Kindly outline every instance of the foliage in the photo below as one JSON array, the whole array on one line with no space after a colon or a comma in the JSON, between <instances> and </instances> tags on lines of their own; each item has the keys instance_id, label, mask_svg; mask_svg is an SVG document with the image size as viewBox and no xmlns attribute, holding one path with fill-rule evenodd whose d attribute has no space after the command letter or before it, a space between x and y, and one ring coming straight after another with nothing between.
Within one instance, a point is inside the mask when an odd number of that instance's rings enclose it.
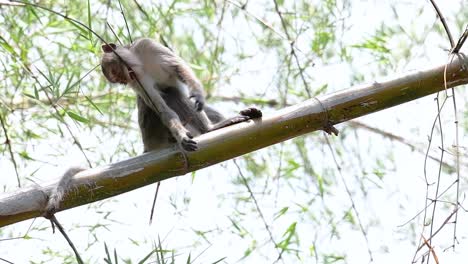
<instances>
[{"instance_id":1,"label":"foliage","mask_svg":"<svg viewBox=\"0 0 468 264\"><path fill-rule=\"evenodd\" d=\"M142 148L136 122L134 93L127 87L108 85L99 71L100 41L92 30L107 41L128 43L138 37L152 37L168 45L190 64L203 83L210 103L227 115L253 103L261 106L266 113L330 92L397 72L419 68L430 62L445 61L447 42L433 11L427 3L377 3L361 1L273 1L195 1L179 0L157 1L121 1L131 37L121 12L119 1L36 1L40 5L54 10L67 17L80 21L83 25L33 6L0 5L0 115L3 128L0 133L1 166L4 171L0 182L6 192L14 190L19 186L41 184L55 176L67 166L81 163L96 167L137 155ZM321 135L307 135L245 156L235 164L227 162L192 175L164 182L156 214L157 222L151 226L146 225L154 189L146 188L58 215L88 263L183 263L281 262L288 263L363 263L372 258L378 262L392 255L400 262L411 258L419 237L421 216L409 225L394 228L421 210L424 187L415 175L421 176L423 156L375 131L366 131L351 126L341 128L339 137L327 140ZM51 236L47 221L37 220L0 230L0 239L21 238L13 241L1 241L0 257L14 262L49 263L73 263L73 255L62 238ZM376 115L365 120L419 143L424 143L433 117L421 110L433 110L435 106L429 101ZM444 13L457 37L468 20L468 14L461 1L453 1ZM450 238L444 237L439 247L450 245ZM408 117L408 113L416 113L418 122ZM453 170L445 173L453 178Z\"/></svg>"}]
</instances>

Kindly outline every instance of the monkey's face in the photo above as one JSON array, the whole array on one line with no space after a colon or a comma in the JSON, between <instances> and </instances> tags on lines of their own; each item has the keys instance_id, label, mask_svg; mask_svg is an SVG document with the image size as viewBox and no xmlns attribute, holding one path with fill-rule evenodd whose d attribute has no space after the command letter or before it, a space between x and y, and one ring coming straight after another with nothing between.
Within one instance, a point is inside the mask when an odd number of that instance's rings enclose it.
<instances>
[{"instance_id":1,"label":"monkey's face","mask_svg":"<svg viewBox=\"0 0 468 264\"><path fill-rule=\"evenodd\" d=\"M101 68L104 75L109 82L113 83L128 84L131 80L128 70L126 66L114 53L117 48L115 44L111 43L112 44L106 44L102 46L104 53L101 60Z\"/></svg>"},{"instance_id":2,"label":"monkey's face","mask_svg":"<svg viewBox=\"0 0 468 264\"><path fill-rule=\"evenodd\" d=\"M102 57L101 65L102 71L104 75L109 82L114 83L127 84L131 79L129 75L128 71L124 64L120 61L120 59L115 56L112 55L114 54L104 54L103 59Z\"/></svg>"}]
</instances>

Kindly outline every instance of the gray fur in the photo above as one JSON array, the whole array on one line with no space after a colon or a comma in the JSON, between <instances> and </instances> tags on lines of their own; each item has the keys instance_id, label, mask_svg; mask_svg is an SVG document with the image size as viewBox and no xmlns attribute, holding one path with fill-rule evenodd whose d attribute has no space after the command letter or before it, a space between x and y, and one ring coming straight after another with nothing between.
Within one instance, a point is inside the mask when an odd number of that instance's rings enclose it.
<instances>
[{"instance_id":1,"label":"gray fur","mask_svg":"<svg viewBox=\"0 0 468 264\"><path fill-rule=\"evenodd\" d=\"M71 181L74 176L78 173L84 170L86 170L86 168L80 167L70 167L63 175L58 183L53 190L51 190L49 197L48 202L45 209L46 213L51 214L55 213L59 208L60 203L62 200L64 196L69 190Z\"/></svg>"}]
</instances>

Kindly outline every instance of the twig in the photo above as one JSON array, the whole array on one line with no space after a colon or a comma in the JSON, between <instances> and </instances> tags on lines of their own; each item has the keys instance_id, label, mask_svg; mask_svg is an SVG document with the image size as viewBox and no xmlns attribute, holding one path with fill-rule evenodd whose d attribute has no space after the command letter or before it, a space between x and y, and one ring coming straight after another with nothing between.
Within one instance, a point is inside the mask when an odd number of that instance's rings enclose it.
<instances>
[{"instance_id":1,"label":"twig","mask_svg":"<svg viewBox=\"0 0 468 264\"><path fill-rule=\"evenodd\" d=\"M139 11L145 16L147 21L151 21L150 23L152 23L156 24L156 22L152 22L154 21L150 15L149 17L149 15L144 9L138 2L137 0L133 0ZM158 34L159 36L160 42L166 47L172 50L169 45L165 38L164 38L162 34Z\"/></svg>"},{"instance_id":2,"label":"twig","mask_svg":"<svg viewBox=\"0 0 468 264\"><path fill-rule=\"evenodd\" d=\"M441 147L441 151L440 162L437 175L437 180L436 184L435 197L437 197L439 193L442 171L442 163L444 156L445 151L444 138L442 123L441 117L440 116L443 106L443 104L441 108L439 99L437 96L436 100L438 111L438 118L437 118L439 126L440 133ZM432 220L430 226L430 234L429 241L424 242L429 244L428 245L431 249L432 243L433 232L435 215L436 213L437 199L434 199L433 204L432 216ZM445 102L447 98L446 96L443 102L445 103ZM426 262L429 263L429 257ZM427 188L429 188L429 185L427 185Z\"/></svg>"},{"instance_id":3,"label":"twig","mask_svg":"<svg viewBox=\"0 0 468 264\"><path fill-rule=\"evenodd\" d=\"M36 218L34 218L31 222L28 228L25 233L21 236L14 237L2 239L0 239L0 243L2 241L7 241L21 239L26 239L29 232L32 228L36 220Z\"/></svg>"},{"instance_id":4,"label":"twig","mask_svg":"<svg viewBox=\"0 0 468 264\"><path fill-rule=\"evenodd\" d=\"M453 244L454 250L457 239L456 233L457 229L458 212L458 208L460 193L460 179L461 181L460 172L460 167L459 134L459 125L457 109L455 89L451 88L452 94L452 99L454 111L455 136L456 164L456 173L457 177L456 184L457 182L456 189L456 205L454 225L453 240ZM450 53L448 59L448 61L445 66L444 71L444 86L447 91L447 69L448 65L452 62L454 56Z\"/></svg>"},{"instance_id":5,"label":"twig","mask_svg":"<svg viewBox=\"0 0 468 264\"><path fill-rule=\"evenodd\" d=\"M79 253L71 240L67 234L63 227L57 219L54 214L52 214L50 215L44 216L51 221L53 231L54 233L55 227L53 226L57 226L58 229L63 236L67 241L70 246L74 252L76 257L76 259L79 264L83 264L84 263Z\"/></svg>"},{"instance_id":6,"label":"twig","mask_svg":"<svg viewBox=\"0 0 468 264\"><path fill-rule=\"evenodd\" d=\"M18 185L18 187L21 187L21 184L18 169L17 163L13 152L11 142L8 135L8 130L7 130L5 121L2 114L0 114L0 120L2 128L4 132L5 138L5 143L8 147L9 152L12 162L13 163L17 179Z\"/></svg>"},{"instance_id":7,"label":"twig","mask_svg":"<svg viewBox=\"0 0 468 264\"><path fill-rule=\"evenodd\" d=\"M10 264L14 264L14 263L0 257L0 261L1 260L5 262Z\"/></svg>"},{"instance_id":8,"label":"twig","mask_svg":"<svg viewBox=\"0 0 468 264\"><path fill-rule=\"evenodd\" d=\"M438 7L434 0L430 0L430 1L434 8L438 16L442 23L447 35L449 39L452 50L455 46L455 44L453 38L451 34L448 26L442 13Z\"/></svg>"},{"instance_id":9,"label":"twig","mask_svg":"<svg viewBox=\"0 0 468 264\"><path fill-rule=\"evenodd\" d=\"M61 117L60 112L57 108L56 104L54 103L53 102L46 89L43 89L46 96L49 102L49 103L55 111L57 115L57 118L62 122L73 139L74 143L82 153L87 162L90 168L91 166L92 168L92 164L91 162L87 156L80 142L76 136L75 136L70 127L66 122L62 116ZM38 68L34 66L36 69L42 76L50 85L53 85L53 82Z\"/></svg>"},{"instance_id":10,"label":"twig","mask_svg":"<svg viewBox=\"0 0 468 264\"><path fill-rule=\"evenodd\" d=\"M423 221L425 221L427 216L427 209L431 204L432 206L432 201L430 204L428 203L429 199L429 188L430 184L428 179L427 166L427 165L429 154L430 149L432 142L437 121L440 117L441 112L439 106L439 102L438 104L437 102L438 107L438 111L436 116L433 122L428 140L428 144L425 157L424 160L423 170L423 174L425 179L426 187L426 192L425 203ZM446 101L445 99L442 103L442 109L444 106ZM425 229L424 223L422 229L421 233L423 233ZM413 262L416 257L417 252L416 251L414 257ZM438 102L438 97L434 99ZM437 195L436 197L435 201L437 199ZM436 95L438 96L439 93Z\"/></svg>"},{"instance_id":11,"label":"twig","mask_svg":"<svg viewBox=\"0 0 468 264\"><path fill-rule=\"evenodd\" d=\"M153 224L152 223L154 211L155 206L157 197L158 197L158 194L161 182L159 181L157 184L157 185L152 206L150 214L149 225Z\"/></svg>"},{"instance_id":12,"label":"twig","mask_svg":"<svg viewBox=\"0 0 468 264\"><path fill-rule=\"evenodd\" d=\"M114 36L120 44L121 45L123 45L122 41L120 39L116 33L113 28L109 23L109 22L106 21L106 24L109 28Z\"/></svg>"},{"instance_id":13,"label":"twig","mask_svg":"<svg viewBox=\"0 0 468 264\"><path fill-rule=\"evenodd\" d=\"M100 40L106 44L110 44L107 41L88 26L86 25L82 22L76 19L70 17L52 9L43 6L38 4L27 2L18 1L14 0L15 1L11 1L11 3L17 3L22 5L23 6L30 6L38 8L54 14L61 17L65 19L73 22L79 25L89 31L94 35Z\"/></svg>"},{"instance_id":14,"label":"twig","mask_svg":"<svg viewBox=\"0 0 468 264\"><path fill-rule=\"evenodd\" d=\"M458 212L458 208L456 208L445 220L441 225L433 234L429 239L430 240L438 234L442 229L449 221L453 215L454 215ZM424 244L420 245L420 246L417 251L421 250L424 245L427 241L427 239Z\"/></svg>"},{"instance_id":15,"label":"twig","mask_svg":"<svg viewBox=\"0 0 468 264\"><path fill-rule=\"evenodd\" d=\"M288 40L288 38L277 30L271 25L266 22L266 21L252 13L246 9L245 5L240 5L240 4L235 2L232 0L224 0L226 1L232 5L238 8L242 11L249 16L253 18L271 30L277 35L282 38L286 40Z\"/></svg>"},{"instance_id":16,"label":"twig","mask_svg":"<svg viewBox=\"0 0 468 264\"><path fill-rule=\"evenodd\" d=\"M281 259L282 261L282 255L284 251L284 249L283 248L280 252L279 250L279 246L275 241L272 233L261 210L256 198L255 198L254 194L249 185L247 181L247 180L243 174L241 169L236 160L237 159L233 159L233 161L238 170L240 176L242 180L244 185L247 189L250 195L250 196L254 202L256 209L259 214L268 233L270 238L270 241L273 243L279 254L278 257L275 262L276 262Z\"/></svg>"},{"instance_id":17,"label":"twig","mask_svg":"<svg viewBox=\"0 0 468 264\"><path fill-rule=\"evenodd\" d=\"M224 1L222 6L221 13L220 17L217 23L218 30L217 31L215 42L214 50L212 54L213 60L209 65L209 70L208 68L209 75L207 87L211 87L213 82L213 73L215 66L215 64L218 64L220 60L219 51L219 44L221 32L223 28L222 29L222 24L224 20L224 16L226 11L226 2Z\"/></svg>"},{"instance_id":18,"label":"twig","mask_svg":"<svg viewBox=\"0 0 468 264\"><path fill-rule=\"evenodd\" d=\"M352 120L347 123L352 127L357 128L364 129L382 136L383 137L387 138L393 141L396 141L411 148L411 149L421 153L425 156L425 152L422 148L419 143L411 142L410 142L406 139L403 137L384 130L374 127L368 125L359 121ZM438 158L431 154L428 154L428 157L432 160L438 162L440 162L439 158ZM444 161L442 161L443 165L449 168L453 168L454 167L450 164Z\"/></svg>"},{"instance_id":19,"label":"twig","mask_svg":"<svg viewBox=\"0 0 468 264\"><path fill-rule=\"evenodd\" d=\"M439 264L438 258L433 248L430 244L430 241L429 243L423 235L422 237L424 241L424 243L429 249L429 250L433 256L433 257L436 262L436 264ZM429 262L429 257L428 260Z\"/></svg>"},{"instance_id":20,"label":"twig","mask_svg":"<svg viewBox=\"0 0 468 264\"><path fill-rule=\"evenodd\" d=\"M78 24L88 30L107 45L110 44L106 41L98 34L88 26L81 22L75 19L71 18L66 15L64 15L59 12L37 4L29 3L24 3L24 4L36 7L47 11L62 17L67 20L73 21L74 23ZM149 95L147 88L143 86L141 82L134 73L133 69L128 65L126 61L122 59L120 55L113 49L113 53L123 62L125 66L129 68L133 74L131 74L140 87L143 94L139 96L146 97L153 107L151 107L159 116L158 108ZM83 153L88 162L90 167L92 167L91 163L86 156L80 144L72 133L72 137L76 140L74 141ZM188 159L184 151L180 151L185 161L184 168L188 168ZM65 124L71 135L71 130L65 122ZM47 77L41 72L41 73L47 80ZM58 111L54 105L52 106ZM18 3L23 3L22 1ZM48 97L47 93L46 94Z\"/></svg>"},{"instance_id":21,"label":"twig","mask_svg":"<svg viewBox=\"0 0 468 264\"><path fill-rule=\"evenodd\" d=\"M337 158L329 140L327 136L325 136L325 139L328 147L333 158L333 160L337 169L344 186L349 199L350 199L351 205L351 206L358 221L359 228L366 242L367 248L368 253L370 258L370 262L373 262L373 256L372 251L371 251L367 233L363 226L359 211L358 211L351 192L347 184L343 175L341 166L338 162Z\"/></svg>"},{"instance_id":22,"label":"twig","mask_svg":"<svg viewBox=\"0 0 468 264\"><path fill-rule=\"evenodd\" d=\"M138 0L134 0L134 2L139 10L139 11L143 13L147 19L148 20L150 20L151 17L149 15L144 9L137 1Z\"/></svg>"},{"instance_id":23,"label":"twig","mask_svg":"<svg viewBox=\"0 0 468 264\"><path fill-rule=\"evenodd\" d=\"M275 10L279 17L281 21L282 26L285 33L291 49L291 54L294 58L297 66L299 70L299 73L305 89L309 98L313 97L312 96L309 85L306 80L304 74L304 70L305 70L300 64L299 59L296 52L295 51L294 45L295 41L291 39L291 37L287 28L286 22L282 15L281 11L279 10L279 6L277 0L273 0L273 1L275 5Z\"/></svg>"},{"instance_id":24,"label":"twig","mask_svg":"<svg viewBox=\"0 0 468 264\"><path fill-rule=\"evenodd\" d=\"M121 11L122 16L124 20L128 35L129 38L131 43L133 43L132 37L130 32L126 17L122 7L121 2L122 1L118 0L120 9Z\"/></svg>"},{"instance_id":25,"label":"twig","mask_svg":"<svg viewBox=\"0 0 468 264\"><path fill-rule=\"evenodd\" d=\"M464 32L460 38L459 39L455 47L453 48L452 53L458 53L466 40L468 37L468 24Z\"/></svg>"}]
</instances>

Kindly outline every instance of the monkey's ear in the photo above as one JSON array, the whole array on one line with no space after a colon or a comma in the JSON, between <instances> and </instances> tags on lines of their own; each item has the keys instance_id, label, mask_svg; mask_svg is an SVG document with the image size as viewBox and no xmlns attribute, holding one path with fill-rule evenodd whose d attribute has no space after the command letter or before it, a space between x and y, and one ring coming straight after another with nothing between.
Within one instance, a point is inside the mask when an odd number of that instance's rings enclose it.
<instances>
[{"instance_id":1,"label":"monkey's ear","mask_svg":"<svg viewBox=\"0 0 468 264\"><path fill-rule=\"evenodd\" d=\"M104 44L101 46L103 51L106 53L109 53L116 49L116 45L114 43L110 43L108 44Z\"/></svg>"}]
</instances>

